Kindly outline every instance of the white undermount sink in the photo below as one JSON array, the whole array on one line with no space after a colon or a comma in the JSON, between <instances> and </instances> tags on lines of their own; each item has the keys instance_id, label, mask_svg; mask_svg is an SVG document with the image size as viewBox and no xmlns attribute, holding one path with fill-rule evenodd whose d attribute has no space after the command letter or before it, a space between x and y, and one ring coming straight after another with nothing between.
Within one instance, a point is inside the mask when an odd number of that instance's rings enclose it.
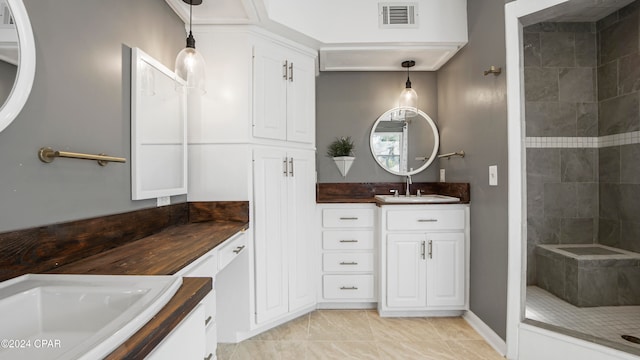
<instances>
[{"instance_id":1,"label":"white undermount sink","mask_svg":"<svg viewBox=\"0 0 640 360\"><path fill-rule=\"evenodd\" d=\"M182 283L182 277L162 276L84 275L29 274L0 283L0 341L0 359L98 359L106 356L148 322L174 295Z\"/></svg>"},{"instance_id":2,"label":"white undermount sink","mask_svg":"<svg viewBox=\"0 0 640 360\"><path fill-rule=\"evenodd\" d=\"M457 202L461 200L456 197L446 196L444 195L430 194L428 195L423 195L419 196L413 195L401 195L397 196L391 195L375 195L375 199L383 203L392 203L396 204L401 203L446 203Z\"/></svg>"}]
</instances>

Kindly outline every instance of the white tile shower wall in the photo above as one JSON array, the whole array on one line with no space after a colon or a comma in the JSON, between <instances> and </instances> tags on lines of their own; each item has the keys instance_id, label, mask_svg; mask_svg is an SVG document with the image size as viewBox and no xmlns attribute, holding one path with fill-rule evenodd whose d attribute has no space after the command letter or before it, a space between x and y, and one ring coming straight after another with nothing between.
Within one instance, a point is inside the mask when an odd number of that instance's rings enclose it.
<instances>
[{"instance_id":1,"label":"white tile shower wall","mask_svg":"<svg viewBox=\"0 0 640 360\"><path fill-rule=\"evenodd\" d=\"M525 146L528 148L603 148L615 146L634 144L640 143L640 131L633 131L633 132L595 137L526 137L525 142Z\"/></svg>"}]
</instances>

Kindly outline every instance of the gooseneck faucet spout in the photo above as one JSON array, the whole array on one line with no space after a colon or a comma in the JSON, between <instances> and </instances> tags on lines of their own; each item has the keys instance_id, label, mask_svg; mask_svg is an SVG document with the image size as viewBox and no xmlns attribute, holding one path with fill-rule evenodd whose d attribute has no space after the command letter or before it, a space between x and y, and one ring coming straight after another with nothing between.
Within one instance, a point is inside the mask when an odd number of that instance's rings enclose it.
<instances>
[{"instance_id":1,"label":"gooseneck faucet spout","mask_svg":"<svg viewBox=\"0 0 640 360\"><path fill-rule=\"evenodd\" d=\"M409 196L410 194L410 186L412 183L411 175L407 175L406 182L406 196Z\"/></svg>"}]
</instances>

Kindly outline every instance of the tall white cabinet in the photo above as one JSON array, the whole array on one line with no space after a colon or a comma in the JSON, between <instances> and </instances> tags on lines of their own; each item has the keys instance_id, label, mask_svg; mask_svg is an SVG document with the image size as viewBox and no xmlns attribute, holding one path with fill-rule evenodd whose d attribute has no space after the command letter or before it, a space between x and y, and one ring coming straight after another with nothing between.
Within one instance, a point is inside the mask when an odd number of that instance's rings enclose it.
<instances>
[{"instance_id":1,"label":"tall white cabinet","mask_svg":"<svg viewBox=\"0 0 640 360\"><path fill-rule=\"evenodd\" d=\"M312 151L291 150L264 148L256 148L254 155L255 212L256 216L254 223L255 235L255 244L256 322L260 324L275 319L286 314L315 304L315 282L312 276L313 268L312 237L308 235L310 225L309 214L314 211L315 155Z\"/></svg>"},{"instance_id":2,"label":"tall white cabinet","mask_svg":"<svg viewBox=\"0 0 640 360\"><path fill-rule=\"evenodd\" d=\"M208 92L200 97L191 97L189 101L189 201L250 201L249 261L234 266L233 270L219 275L218 285L228 284L230 294L220 299L217 307L224 308L225 316L219 319L219 340L229 342L239 341L315 308L316 292L309 231L314 223L315 187L315 51L251 25L233 26L204 25L194 27L193 32L198 41L198 47L207 61L206 71Z\"/></svg>"}]
</instances>

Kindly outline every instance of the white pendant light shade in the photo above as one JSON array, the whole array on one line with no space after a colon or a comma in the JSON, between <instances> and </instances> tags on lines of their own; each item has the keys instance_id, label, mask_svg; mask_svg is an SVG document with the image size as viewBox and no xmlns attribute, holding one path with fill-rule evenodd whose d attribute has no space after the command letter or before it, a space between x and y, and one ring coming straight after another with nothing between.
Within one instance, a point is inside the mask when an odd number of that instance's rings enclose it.
<instances>
[{"instance_id":1,"label":"white pendant light shade","mask_svg":"<svg viewBox=\"0 0 640 360\"><path fill-rule=\"evenodd\" d=\"M203 57L195 48L187 47L180 51L176 58L175 71L176 75L183 79L186 83L185 87L188 89L196 89L202 94L206 93L205 80L205 62Z\"/></svg>"},{"instance_id":2,"label":"white pendant light shade","mask_svg":"<svg viewBox=\"0 0 640 360\"><path fill-rule=\"evenodd\" d=\"M182 0L189 5L189 33L186 42L186 47L177 54L175 65L175 74L185 81L185 86L177 85L182 89L183 87L189 90L195 90L201 94L206 93L205 80L205 62L203 56L195 49L195 38L194 38L191 30L192 20L192 9L193 5L200 5L203 0Z\"/></svg>"},{"instance_id":3,"label":"white pendant light shade","mask_svg":"<svg viewBox=\"0 0 640 360\"><path fill-rule=\"evenodd\" d=\"M407 80L405 85L405 89L401 92L399 100L399 105L400 111L404 113L402 117L415 117L418 113L418 96L416 91L412 87L411 82L409 76L409 68L415 66L415 61L411 60L402 62L402 67L407 68Z\"/></svg>"},{"instance_id":4,"label":"white pendant light shade","mask_svg":"<svg viewBox=\"0 0 640 360\"><path fill-rule=\"evenodd\" d=\"M409 87L404 89L401 93L399 103L399 107L404 109L409 113L406 115L414 115L418 113L418 105L417 107L418 100L418 96L415 90Z\"/></svg>"}]
</instances>

